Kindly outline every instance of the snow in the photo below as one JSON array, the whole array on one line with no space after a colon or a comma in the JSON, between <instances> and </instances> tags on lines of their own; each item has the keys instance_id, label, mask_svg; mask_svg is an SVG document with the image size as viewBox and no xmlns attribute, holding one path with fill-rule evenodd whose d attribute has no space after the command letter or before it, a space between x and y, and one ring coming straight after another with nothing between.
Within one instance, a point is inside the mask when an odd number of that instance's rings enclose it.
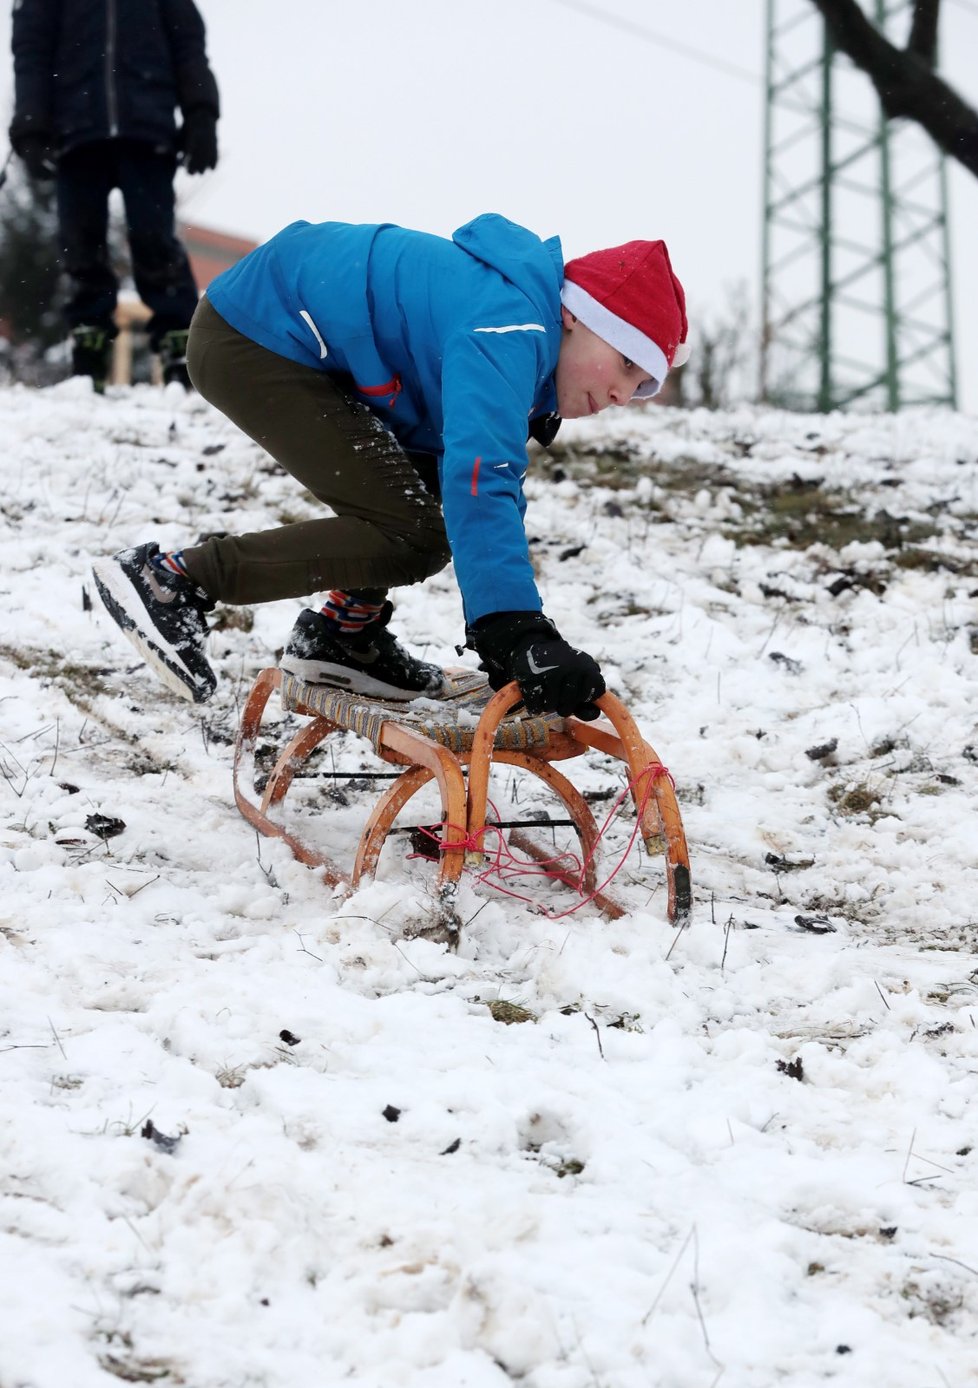
<instances>
[{"instance_id":1,"label":"snow","mask_svg":"<svg viewBox=\"0 0 978 1388\"><path fill-rule=\"evenodd\" d=\"M587 909L555 920L470 879L461 888L462 940L457 955L411 932L430 914L430 867L385 849L377 880L346 900L238 816L231 793L230 742L250 679L284 643L300 601L231 613L211 640L221 682L214 704L196 710L158 686L90 597L89 560L148 538L172 547L211 530L253 529L313 514L311 501L223 418L176 387L114 389L102 400L76 380L42 391L4 389L0 668L0 1381L4 1388L104 1388L120 1380L228 1388L354 1383L372 1388L663 1388L964 1385L978 1377L978 980L976 961L978 719L978 421L945 413L808 418L750 409L715 415L649 408L564 427L553 460L531 471L528 525L550 616L595 655L675 777L691 851L696 907L690 930L669 926L659 864L631 858L614 884L631 909L616 922ZM461 609L449 572L398 595L397 631L430 657L455 664ZM348 861L371 800L356 784L330 799L312 783L297 790L297 814ZM773 502L807 486L852 515L801 539L765 529ZM529 1019L505 1026L488 1009L500 999L521 1005ZM375 764L349 736L336 755L355 770ZM616 782L600 757L580 772L592 789ZM95 814L124 821L123 832L103 840L86 825Z\"/></svg>"}]
</instances>

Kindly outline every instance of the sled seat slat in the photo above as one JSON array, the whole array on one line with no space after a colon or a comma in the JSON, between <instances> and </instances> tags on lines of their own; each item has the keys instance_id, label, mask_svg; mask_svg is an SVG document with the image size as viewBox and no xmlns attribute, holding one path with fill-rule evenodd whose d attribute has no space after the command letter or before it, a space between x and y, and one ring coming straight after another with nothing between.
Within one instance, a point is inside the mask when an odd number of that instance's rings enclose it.
<instances>
[{"instance_id":1,"label":"sled seat slat","mask_svg":"<svg viewBox=\"0 0 978 1388\"><path fill-rule=\"evenodd\" d=\"M363 736L379 751L383 724L393 722L418 732L456 754L470 753L478 723L493 693L484 675L469 671L446 671L451 691L437 699L422 699L409 703L386 702L326 686L306 683L283 671L281 695L283 710L303 715L322 717L335 726ZM564 720L554 715L532 716L522 711L509 713L497 727L493 746L498 750L528 751L548 746L554 734L564 731Z\"/></svg>"}]
</instances>

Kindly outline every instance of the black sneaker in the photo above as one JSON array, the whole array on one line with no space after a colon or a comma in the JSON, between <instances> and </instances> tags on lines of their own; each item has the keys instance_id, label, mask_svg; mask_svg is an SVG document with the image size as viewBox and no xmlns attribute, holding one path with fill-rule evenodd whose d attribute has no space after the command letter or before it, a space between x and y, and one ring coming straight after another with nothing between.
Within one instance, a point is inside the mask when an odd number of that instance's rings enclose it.
<instances>
[{"instance_id":1,"label":"black sneaker","mask_svg":"<svg viewBox=\"0 0 978 1388\"><path fill-rule=\"evenodd\" d=\"M216 687L216 678L204 653L209 630L203 614L215 606L191 581L150 563L160 547L152 542L97 561L92 567L95 584L107 611L136 649L170 689L182 697L201 703L210 698Z\"/></svg>"},{"instance_id":2,"label":"black sneaker","mask_svg":"<svg viewBox=\"0 0 978 1388\"><path fill-rule=\"evenodd\" d=\"M409 654L386 628L393 608L386 602L383 615L365 630L352 635L336 634L334 625L318 613L305 608L299 615L280 663L281 668L304 682L334 686L365 696L397 701L408 701L421 697L439 698L446 688L444 673L440 667L419 660Z\"/></svg>"},{"instance_id":3,"label":"black sneaker","mask_svg":"<svg viewBox=\"0 0 978 1388\"><path fill-rule=\"evenodd\" d=\"M72 330L72 375L87 376L92 379L94 391L103 394L110 370L113 343L115 332L113 328L95 325L79 325Z\"/></svg>"},{"instance_id":4,"label":"black sneaker","mask_svg":"<svg viewBox=\"0 0 978 1388\"><path fill-rule=\"evenodd\" d=\"M175 329L164 333L159 342L158 351L162 367L164 384L179 383L187 390L192 389L187 367L187 348L189 329Z\"/></svg>"}]
</instances>

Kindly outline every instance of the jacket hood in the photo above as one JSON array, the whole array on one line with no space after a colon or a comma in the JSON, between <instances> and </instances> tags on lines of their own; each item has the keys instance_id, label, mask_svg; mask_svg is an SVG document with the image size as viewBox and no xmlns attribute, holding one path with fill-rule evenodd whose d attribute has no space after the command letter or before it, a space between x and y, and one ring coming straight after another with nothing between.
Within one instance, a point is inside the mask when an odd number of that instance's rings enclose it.
<instances>
[{"instance_id":1,"label":"jacket hood","mask_svg":"<svg viewBox=\"0 0 978 1388\"><path fill-rule=\"evenodd\" d=\"M559 295L563 280L563 258L560 240L557 236L544 241L531 231L496 213L485 213L453 232L452 241L474 258L484 263L515 285L546 315L559 317L560 308Z\"/></svg>"}]
</instances>

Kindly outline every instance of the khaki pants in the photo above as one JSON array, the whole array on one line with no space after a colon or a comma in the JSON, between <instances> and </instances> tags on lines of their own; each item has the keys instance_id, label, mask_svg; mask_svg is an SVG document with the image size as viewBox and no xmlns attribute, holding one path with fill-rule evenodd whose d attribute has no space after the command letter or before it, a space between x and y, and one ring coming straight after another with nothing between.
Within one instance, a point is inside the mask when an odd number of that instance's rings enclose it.
<instances>
[{"instance_id":1,"label":"khaki pants","mask_svg":"<svg viewBox=\"0 0 978 1388\"><path fill-rule=\"evenodd\" d=\"M233 329L204 297L197 308L190 329L187 360L193 386L336 514L235 537L215 538L182 551L189 574L211 598L234 605L309 595L327 589L379 589L418 582L443 568L451 557L437 496L425 488L412 460L378 419L334 378L270 352Z\"/></svg>"}]
</instances>

